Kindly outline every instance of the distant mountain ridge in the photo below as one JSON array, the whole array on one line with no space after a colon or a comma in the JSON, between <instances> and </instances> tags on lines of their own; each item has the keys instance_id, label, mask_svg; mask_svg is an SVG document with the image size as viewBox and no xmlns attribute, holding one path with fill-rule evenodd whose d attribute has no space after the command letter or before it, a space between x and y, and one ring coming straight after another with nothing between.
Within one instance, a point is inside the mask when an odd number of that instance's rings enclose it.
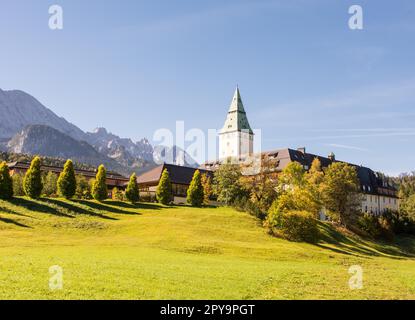
<instances>
[{"instance_id":1,"label":"distant mountain ridge","mask_svg":"<svg viewBox=\"0 0 415 320\"><path fill-rule=\"evenodd\" d=\"M58 116L32 96L20 90L4 91L0 89L0 150L14 153L35 154L52 157L67 158L93 165L106 164L110 168L124 174L134 172L138 173L154 166L163 159L162 155L168 154L169 163L197 166L196 162L184 151L176 147L166 147L158 146L154 149L149 141L145 138L135 142L128 138L122 138L109 132L104 128L98 128L91 132L86 133L76 126L63 118Z\"/></svg>"},{"instance_id":2,"label":"distant mountain ridge","mask_svg":"<svg viewBox=\"0 0 415 320\"><path fill-rule=\"evenodd\" d=\"M43 156L60 158L65 159L69 158L78 162L90 164L96 166L103 164L110 168L113 170L120 170L125 172L124 168L114 160L100 153L88 143L84 141L79 141L51 127L44 125L30 125L25 127L22 131L17 134L8 142L7 146L9 152L27 154L38 154Z\"/></svg>"},{"instance_id":3,"label":"distant mountain ridge","mask_svg":"<svg viewBox=\"0 0 415 320\"><path fill-rule=\"evenodd\" d=\"M0 89L0 112L1 116L0 123L0 139L9 139L28 125L38 124L47 125L68 135L77 140L85 140L86 136L84 132L76 126L67 121L63 118L59 117L49 109L44 106L36 99L32 96L22 91L18 90L4 91Z\"/></svg>"}]
</instances>

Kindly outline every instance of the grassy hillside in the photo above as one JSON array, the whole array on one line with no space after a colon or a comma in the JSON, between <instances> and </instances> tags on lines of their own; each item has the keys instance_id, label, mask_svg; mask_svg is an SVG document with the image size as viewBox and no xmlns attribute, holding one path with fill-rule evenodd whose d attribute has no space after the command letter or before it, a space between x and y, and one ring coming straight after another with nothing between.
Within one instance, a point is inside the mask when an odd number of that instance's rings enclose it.
<instances>
[{"instance_id":1,"label":"grassy hillside","mask_svg":"<svg viewBox=\"0 0 415 320\"><path fill-rule=\"evenodd\" d=\"M53 199L31 200L20 198L10 202L0 201L0 298L39 299L278 299L402 299L415 298L415 261L411 250L415 248L415 240L408 238L399 240L400 245L384 245L344 236L323 223L320 227L325 236L323 241L316 245L290 242L268 236L255 219L248 215L229 208L213 208L165 207L154 204L133 205L109 201L102 204L85 201L73 202ZM350 290L348 284L348 268L356 264L361 265L364 271L363 290ZM60 265L64 272L64 290L50 291L48 285L50 275L48 270L51 265Z\"/></svg>"}]
</instances>

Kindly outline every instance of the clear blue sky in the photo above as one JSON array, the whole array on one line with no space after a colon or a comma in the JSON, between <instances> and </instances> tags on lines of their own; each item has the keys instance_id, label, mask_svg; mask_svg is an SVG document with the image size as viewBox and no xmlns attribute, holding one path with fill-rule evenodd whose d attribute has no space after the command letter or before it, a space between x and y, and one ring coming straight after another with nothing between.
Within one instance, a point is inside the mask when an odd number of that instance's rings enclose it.
<instances>
[{"instance_id":1,"label":"clear blue sky","mask_svg":"<svg viewBox=\"0 0 415 320\"><path fill-rule=\"evenodd\" d=\"M221 128L235 87L239 84L247 113L252 127L262 129L263 149L306 146L309 152L325 155L333 151L339 159L361 164L392 174L415 169L415 4L414 0L400 1L343 1L339 0L265 1L230 0L224 1L165 0L157 1L2 0L0 14L0 88L5 89L21 89L33 95L59 115L88 131L100 125L121 136L136 139L151 138L158 128L174 128L176 120L184 120L186 128ZM62 5L64 12L64 30L51 32L48 27L48 7L53 4ZM351 31L348 27L348 7L359 3L364 9L364 30Z\"/></svg>"}]
</instances>

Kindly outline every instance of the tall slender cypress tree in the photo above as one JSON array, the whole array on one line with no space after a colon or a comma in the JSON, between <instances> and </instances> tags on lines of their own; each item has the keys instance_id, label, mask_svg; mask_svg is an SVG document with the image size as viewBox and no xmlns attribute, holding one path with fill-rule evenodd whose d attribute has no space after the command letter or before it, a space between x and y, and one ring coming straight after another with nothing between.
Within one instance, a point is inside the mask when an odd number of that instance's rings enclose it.
<instances>
[{"instance_id":1,"label":"tall slender cypress tree","mask_svg":"<svg viewBox=\"0 0 415 320\"><path fill-rule=\"evenodd\" d=\"M75 194L76 190L76 178L72 160L67 160L64 166L63 170L60 174L57 183L57 189L59 194L63 197L67 199L71 199Z\"/></svg>"},{"instance_id":2,"label":"tall slender cypress tree","mask_svg":"<svg viewBox=\"0 0 415 320\"><path fill-rule=\"evenodd\" d=\"M199 170L196 170L194 174L191 182L189 187L187 191L187 203L193 206L194 206L198 207L202 205L204 200L204 192L202 183L201 179L201 175Z\"/></svg>"},{"instance_id":3,"label":"tall slender cypress tree","mask_svg":"<svg viewBox=\"0 0 415 320\"><path fill-rule=\"evenodd\" d=\"M139 200L139 190L137 182L136 174L134 172L130 177L130 179L127 187L125 192L125 196L129 202L130 201L132 203L138 202Z\"/></svg>"},{"instance_id":4,"label":"tall slender cypress tree","mask_svg":"<svg viewBox=\"0 0 415 320\"><path fill-rule=\"evenodd\" d=\"M158 202L166 205L170 203L172 199L172 187L171 182L168 171L167 169L164 169L157 188L156 193L156 197Z\"/></svg>"},{"instance_id":5,"label":"tall slender cypress tree","mask_svg":"<svg viewBox=\"0 0 415 320\"><path fill-rule=\"evenodd\" d=\"M95 200L100 201L107 199L108 195L108 191L106 181L106 170L104 166L105 165L100 165L95 179L92 186L92 195Z\"/></svg>"},{"instance_id":6,"label":"tall slender cypress tree","mask_svg":"<svg viewBox=\"0 0 415 320\"><path fill-rule=\"evenodd\" d=\"M32 161L29 169L26 173L23 180L23 187L25 195L31 198L35 199L40 197L42 192L43 186L41 176L41 161L40 157L36 156Z\"/></svg>"},{"instance_id":7,"label":"tall slender cypress tree","mask_svg":"<svg viewBox=\"0 0 415 320\"><path fill-rule=\"evenodd\" d=\"M7 166L6 162L2 162L1 164L0 162L0 199L2 199L7 200L12 198L13 196L13 183L8 166Z\"/></svg>"}]
</instances>

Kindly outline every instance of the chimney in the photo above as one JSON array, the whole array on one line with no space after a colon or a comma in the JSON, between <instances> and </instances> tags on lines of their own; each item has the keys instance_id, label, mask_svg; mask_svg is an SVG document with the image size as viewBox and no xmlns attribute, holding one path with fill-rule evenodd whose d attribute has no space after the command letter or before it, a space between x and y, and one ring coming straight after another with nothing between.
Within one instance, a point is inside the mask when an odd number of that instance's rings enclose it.
<instances>
[{"instance_id":1,"label":"chimney","mask_svg":"<svg viewBox=\"0 0 415 320\"><path fill-rule=\"evenodd\" d=\"M300 147L302 148L297 148L297 152L298 151L304 154L306 153L306 148L304 147Z\"/></svg>"},{"instance_id":2,"label":"chimney","mask_svg":"<svg viewBox=\"0 0 415 320\"><path fill-rule=\"evenodd\" d=\"M328 160L329 158L332 162L335 161L335 155L332 151L328 156Z\"/></svg>"}]
</instances>

